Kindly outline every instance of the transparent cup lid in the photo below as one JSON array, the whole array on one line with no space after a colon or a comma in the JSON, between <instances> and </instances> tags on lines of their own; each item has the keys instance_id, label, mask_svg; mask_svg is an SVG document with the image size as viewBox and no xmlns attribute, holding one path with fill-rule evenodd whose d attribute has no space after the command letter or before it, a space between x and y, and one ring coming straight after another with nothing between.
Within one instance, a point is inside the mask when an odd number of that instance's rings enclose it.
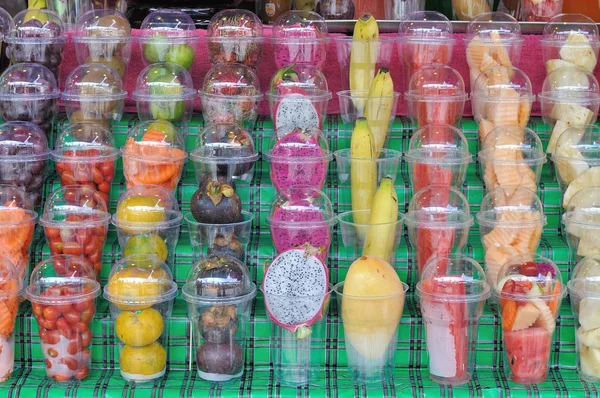
<instances>
[{"instance_id":1,"label":"transparent cup lid","mask_svg":"<svg viewBox=\"0 0 600 398\"><path fill-rule=\"evenodd\" d=\"M457 128L451 125L439 124L431 124L418 129L412 136L410 140L408 149L405 155L407 162L412 163L426 163L448 165L461 164L470 163L473 159L469 151L468 142L464 134Z\"/></svg>"},{"instance_id":2,"label":"transparent cup lid","mask_svg":"<svg viewBox=\"0 0 600 398\"><path fill-rule=\"evenodd\" d=\"M556 150L553 155L553 160L563 159L578 163L585 162L595 166L600 166L600 127L593 125L586 125L568 128L560 135L557 142Z\"/></svg>"},{"instance_id":3,"label":"transparent cup lid","mask_svg":"<svg viewBox=\"0 0 600 398\"><path fill-rule=\"evenodd\" d=\"M517 20L509 14L501 12L489 12L478 15L470 21L467 28L467 32L465 40L470 40L477 36L481 40L485 42L497 42L505 45L509 45L515 42L521 42L524 40L521 35L521 31L520 26Z\"/></svg>"},{"instance_id":4,"label":"transparent cup lid","mask_svg":"<svg viewBox=\"0 0 600 398\"><path fill-rule=\"evenodd\" d=\"M215 95L228 97L233 96L246 96L260 98L260 83L257 75L252 69L240 64L218 64L213 66L205 76L201 92L207 95Z\"/></svg>"},{"instance_id":5,"label":"transparent cup lid","mask_svg":"<svg viewBox=\"0 0 600 398\"><path fill-rule=\"evenodd\" d=\"M304 65L291 65L278 70L270 81L270 92L266 95L271 96L281 96L298 94L305 95L329 95L327 80L324 75L319 69L312 66Z\"/></svg>"},{"instance_id":6,"label":"transparent cup lid","mask_svg":"<svg viewBox=\"0 0 600 398\"><path fill-rule=\"evenodd\" d=\"M54 12L47 9L25 9L16 14L13 19L14 23L14 28L5 36L5 40L10 43L15 43L23 41L24 39L42 43L43 42L51 42L57 40L66 40L66 36L63 34L64 30L63 24L59 16Z\"/></svg>"},{"instance_id":7,"label":"transparent cup lid","mask_svg":"<svg viewBox=\"0 0 600 398\"><path fill-rule=\"evenodd\" d=\"M257 160L259 156L254 145L254 141L251 135L247 130L240 126L235 124L220 124L216 125L210 125L204 128L195 141L194 149L190 154L190 159L195 162L208 163L221 163L236 164L253 162Z\"/></svg>"},{"instance_id":8,"label":"transparent cup lid","mask_svg":"<svg viewBox=\"0 0 600 398\"><path fill-rule=\"evenodd\" d=\"M277 41L283 39L302 42L313 39L326 39L328 36L328 30L326 20L315 12L304 10L292 10L284 13L278 18L273 26L273 38Z\"/></svg>"},{"instance_id":9,"label":"transparent cup lid","mask_svg":"<svg viewBox=\"0 0 600 398\"><path fill-rule=\"evenodd\" d=\"M543 83L542 89L538 96L540 102L553 103L560 103L568 101L570 103L596 104L600 102L600 90L598 82L594 75L582 68L558 68L551 72L546 78Z\"/></svg>"},{"instance_id":10,"label":"transparent cup lid","mask_svg":"<svg viewBox=\"0 0 600 398\"><path fill-rule=\"evenodd\" d=\"M416 193L409 203L408 209L404 219L406 225L413 227L440 228L464 228L473 224L473 218L470 214L470 209L469 204L465 196L457 189L453 187L437 185L431 185Z\"/></svg>"},{"instance_id":11,"label":"transparent cup lid","mask_svg":"<svg viewBox=\"0 0 600 398\"><path fill-rule=\"evenodd\" d=\"M127 17L117 10L113 9L95 9L86 12L81 16L77 22L74 37L74 42L102 41L115 42L126 42L131 36L131 27Z\"/></svg>"},{"instance_id":12,"label":"transparent cup lid","mask_svg":"<svg viewBox=\"0 0 600 398\"><path fill-rule=\"evenodd\" d=\"M50 156L47 139L45 134L37 125L27 122L7 122L0 125L0 162L31 161L39 161L48 159Z\"/></svg>"},{"instance_id":13,"label":"transparent cup lid","mask_svg":"<svg viewBox=\"0 0 600 398\"><path fill-rule=\"evenodd\" d=\"M545 25L542 39L542 43L547 44L562 44L568 41L570 45L576 45L588 44L589 42L596 43L600 40L599 30L596 23L590 18L582 14L567 14L563 13L555 16ZM586 40L582 39L582 35ZM576 38L579 40L574 40Z\"/></svg>"},{"instance_id":14,"label":"transparent cup lid","mask_svg":"<svg viewBox=\"0 0 600 398\"><path fill-rule=\"evenodd\" d=\"M572 233L578 234L572 227L576 226L591 229L598 230L594 233L600 233L600 187L588 187L580 190L572 196L566 207L566 211L563 215L563 222Z\"/></svg>"},{"instance_id":15,"label":"transparent cup lid","mask_svg":"<svg viewBox=\"0 0 600 398\"><path fill-rule=\"evenodd\" d=\"M0 210L22 209L33 213L33 203L30 201L29 196L23 188L8 184L0 184Z\"/></svg>"},{"instance_id":16,"label":"transparent cup lid","mask_svg":"<svg viewBox=\"0 0 600 398\"><path fill-rule=\"evenodd\" d=\"M480 74L475 81L474 88L471 95L473 101L481 100L485 101L502 102L521 102L525 97L532 102L536 99L532 92L532 85L528 76L521 70L517 68L500 66L490 68Z\"/></svg>"},{"instance_id":17,"label":"transparent cup lid","mask_svg":"<svg viewBox=\"0 0 600 398\"><path fill-rule=\"evenodd\" d=\"M522 186L499 186L486 194L482 201L479 212L476 216L480 226L493 227L499 224L506 226L511 226L546 225L546 218L541 201L535 192Z\"/></svg>"},{"instance_id":18,"label":"transparent cup lid","mask_svg":"<svg viewBox=\"0 0 600 398\"><path fill-rule=\"evenodd\" d=\"M56 161L79 162L114 160L118 157L119 151L115 146L114 138L110 130L99 124L88 122L80 122L66 125L56 139L55 146L52 156Z\"/></svg>"},{"instance_id":19,"label":"transparent cup lid","mask_svg":"<svg viewBox=\"0 0 600 398\"><path fill-rule=\"evenodd\" d=\"M410 80L409 87L405 95L406 100L439 101L447 101L466 100L468 96L465 92L465 86L464 81L459 72L450 66L435 64L421 67L418 71L413 74Z\"/></svg>"},{"instance_id":20,"label":"transparent cup lid","mask_svg":"<svg viewBox=\"0 0 600 398\"><path fill-rule=\"evenodd\" d=\"M46 201L43 214L40 218L40 224L45 227L70 227L85 228L107 224L111 216L108 211L107 204L98 191L88 186L79 186L74 185L62 187L54 191Z\"/></svg>"},{"instance_id":21,"label":"transparent cup lid","mask_svg":"<svg viewBox=\"0 0 600 398\"><path fill-rule=\"evenodd\" d=\"M148 161L181 162L187 158L187 152L185 152L185 144L184 139L180 131L168 121L160 120L154 120L138 123L133 127L129 129L125 145L120 148L122 156L126 156Z\"/></svg>"},{"instance_id":22,"label":"transparent cup lid","mask_svg":"<svg viewBox=\"0 0 600 398\"><path fill-rule=\"evenodd\" d=\"M147 230L152 227L161 228L166 228L181 224L182 218L178 205L173 193L159 186L153 185L137 185L123 192L118 200L117 211L112 217L112 222L115 226L132 231L136 231L140 229Z\"/></svg>"},{"instance_id":23,"label":"transparent cup lid","mask_svg":"<svg viewBox=\"0 0 600 398\"><path fill-rule=\"evenodd\" d=\"M278 162L300 163L313 161L319 159L331 159L332 155L329 149L328 141L322 131L314 128L304 129L298 128L281 136L278 134L273 134L270 139L268 149L264 154L267 161L275 160Z\"/></svg>"},{"instance_id":24,"label":"transparent cup lid","mask_svg":"<svg viewBox=\"0 0 600 398\"><path fill-rule=\"evenodd\" d=\"M316 221L304 221L307 217L303 214L310 214L309 219L314 220L314 214L319 212L325 224L334 225L336 218L331 201L323 192L311 187L296 186L288 189L284 195L280 193L277 195L272 203L271 210L267 218L267 223L274 226L282 226L288 228L299 229L309 227L314 228Z\"/></svg>"},{"instance_id":25,"label":"transparent cup lid","mask_svg":"<svg viewBox=\"0 0 600 398\"><path fill-rule=\"evenodd\" d=\"M494 128L485 138L479 156L480 161L497 161L508 162L513 161L519 163L523 162L528 164L541 162L545 163L546 157L540 138L533 130L516 125L505 125Z\"/></svg>"},{"instance_id":26,"label":"transparent cup lid","mask_svg":"<svg viewBox=\"0 0 600 398\"><path fill-rule=\"evenodd\" d=\"M54 74L47 68L41 64L33 63L22 63L9 66L0 77L0 100L16 100L20 101L27 100L46 100L55 99L60 97L60 92Z\"/></svg>"},{"instance_id":27,"label":"transparent cup lid","mask_svg":"<svg viewBox=\"0 0 600 398\"><path fill-rule=\"evenodd\" d=\"M446 16L436 11L416 11L407 15L404 20L400 23L398 34L400 41L411 41L454 42L452 24Z\"/></svg>"},{"instance_id":28,"label":"transparent cup lid","mask_svg":"<svg viewBox=\"0 0 600 398\"><path fill-rule=\"evenodd\" d=\"M13 19L9 13L3 8L0 7L0 38L4 37L6 35L12 30L14 29L14 23Z\"/></svg>"},{"instance_id":29,"label":"transparent cup lid","mask_svg":"<svg viewBox=\"0 0 600 398\"><path fill-rule=\"evenodd\" d=\"M526 254L512 257L504 264L498 273L498 285L493 287L495 295L503 299L510 299L520 301L528 301L534 299L542 300L546 301L561 298L565 295L566 290L563 284L561 272L555 263L548 258L537 255Z\"/></svg>"},{"instance_id":30,"label":"transparent cup lid","mask_svg":"<svg viewBox=\"0 0 600 398\"><path fill-rule=\"evenodd\" d=\"M572 272L571 278L568 282L568 290L570 295L579 298L589 297L596 298L600 298L600 255L590 255L579 261Z\"/></svg>"},{"instance_id":31,"label":"transparent cup lid","mask_svg":"<svg viewBox=\"0 0 600 398\"><path fill-rule=\"evenodd\" d=\"M120 75L116 70L108 66L101 64L84 64L78 66L68 75L62 95L62 99L66 100L83 102L92 101L102 101L121 100L127 98L127 92L124 88Z\"/></svg>"},{"instance_id":32,"label":"transparent cup lid","mask_svg":"<svg viewBox=\"0 0 600 398\"><path fill-rule=\"evenodd\" d=\"M192 99L196 97L197 92L194 88L191 76L187 70L178 64L163 62L152 64L144 68L137 77L136 88L132 96L137 101L168 100L172 100L176 101L184 99Z\"/></svg>"},{"instance_id":33,"label":"transparent cup lid","mask_svg":"<svg viewBox=\"0 0 600 398\"><path fill-rule=\"evenodd\" d=\"M186 13L182 11L173 9L158 9L148 14L143 21L140 27L141 38L160 37L167 39L172 38L192 38L196 37L195 33L196 29L195 24L190 16Z\"/></svg>"},{"instance_id":34,"label":"transparent cup lid","mask_svg":"<svg viewBox=\"0 0 600 398\"><path fill-rule=\"evenodd\" d=\"M23 282L18 271L13 263L8 258L4 257L0 257L0 285L1 289L0 294L0 299L3 300L14 298L18 296L22 296L23 290Z\"/></svg>"},{"instance_id":35,"label":"transparent cup lid","mask_svg":"<svg viewBox=\"0 0 600 398\"><path fill-rule=\"evenodd\" d=\"M207 37L212 39L217 38L245 39L252 38L261 38L263 33L263 26L257 15L248 10L236 9L226 9L215 14L211 19L207 28Z\"/></svg>"}]
</instances>

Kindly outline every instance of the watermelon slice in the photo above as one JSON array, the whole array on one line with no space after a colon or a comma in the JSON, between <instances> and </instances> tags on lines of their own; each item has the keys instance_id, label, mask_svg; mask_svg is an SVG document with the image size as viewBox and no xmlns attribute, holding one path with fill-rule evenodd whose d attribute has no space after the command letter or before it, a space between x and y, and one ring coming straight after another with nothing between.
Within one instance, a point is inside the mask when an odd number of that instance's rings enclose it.
<instances>
[{"instance_id":1,"label":"watermelon slice","mask_svg":"<svg viewBox=\"0 0 600 398\"><path fill-rule=\"evenodd\" d=\"M455 125L461 118L464 105L464 100L446 100L442 101L435 101L437 100L427 101L423 100L418 102L417 111L417 122L419 128L429 124L440 124ZM457 87L443 87L433 85L421 87L421 95L430 96L455 96L460 94Z\"/></svg>"},{"instance_id":2,"label":"watermelon slice","mask_svg":"<svg viewBox=\"0 0 600 398\"><path fill-rule=\"evenodd\" d=\"M548 363L550 355L552 333L544 328L540 327L533 327L516 331L510 331L504 330L504 342L509 368L510 366L512 380L517 383L524 384L536 384L545 381L548 370Z\"/></svg>"},{"instance_id":3,"label":"watermelon slice","mask_svg":"<svg viewBox=\"0 0 600 398\"><path fill-rule=\"evenodd\" d=\"M452 54L449 44L439 44L434 41L435 40L421 41L405 41L402 47L403 51L403 58L408 65L408 71L411 77L418 69L424 66L434 64L440 64L447 65L450 61Z\"/></svg>"},{"instance_id":4,"label":"watermelon slice","mask_svg":"<svg viewBox=\"0 0 600 398\"><path fill-rule=\"evenodd\" d=\"M452 182L452 170L448 168L442 167L434 164L422 163L415 163L413 166L413 192L415 193L431 185L441 185L450 187Z\"/></svg>"},{"instance_id":5,"label":"watermelon slice","mask_svg":"<svg viewBox=\"0 0 600 398\"><path fill-rule=\"evenodd\" d=\"M417 230L417 263L420 276L426 263L435 257L441 257L451 255L454 237L454 229L450 228L446 229L434 229L423 227L419 227ZM448 263L440 262L438 264L441 270L444 270Z\"/></svg>"}]
</instances>

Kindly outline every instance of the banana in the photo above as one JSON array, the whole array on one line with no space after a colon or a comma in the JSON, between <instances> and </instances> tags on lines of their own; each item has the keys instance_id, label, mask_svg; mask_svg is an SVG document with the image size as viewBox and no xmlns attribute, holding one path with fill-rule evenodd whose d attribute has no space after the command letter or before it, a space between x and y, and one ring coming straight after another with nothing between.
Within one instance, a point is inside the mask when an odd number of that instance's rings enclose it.
<instances>
[{"instance_id":1,"label":"banana","mask_svg":"<svg viewBox=\"0 0 600 398\"><path fill-rule=\"evenodd\" d=\"M367 255L376 256L388 262L391 262L396 236L396 222L398 218L398 198L391 178L383 178L374 196L369 221L370 225L367 235L362 255Z\"/></svg>"},{"instance_id":2,"label":"banana","mask_svg":"<svg viewBox=\"0 0 600 398\"><path fill-rule=\"evenodd\" d=\"M38 20L43 24L48 22L48 17L43 13L36 10L46 8L46 0L28 0L28 10L22 22L26 22L32 19Z\"/></svg>"},{"instance_id":3,"label":"banana","mask_svg":"<svg viewBox=\"0 0 600 398\"><path fill-rule=\"evenodd\" d=\"M374 17L370 14L363 14L358 18L354 28L350 60L349 83L351 94L354 92L362 92L362 94L369 92L375 73L376 61L377 63L379 31L377 23ZM361 98L353 97L355 107L359 114L363 114L365 104L365 100Z\"/></svg>"},{"instance_id":4,"label":"banana","mask_svg":"<svg viewBox=\"0 0 600 398\"><path fill-rule=\"evenodd\" d=\"M371 130L374 136L376 149L379 152L384 146L387 135L390 117L391 117L394 98L394 86L390 71L387 67L381 67L378 72L373 81L369 93L369 97L367 101L364 115L367 119Z\"/></svg>"}]
</instances>

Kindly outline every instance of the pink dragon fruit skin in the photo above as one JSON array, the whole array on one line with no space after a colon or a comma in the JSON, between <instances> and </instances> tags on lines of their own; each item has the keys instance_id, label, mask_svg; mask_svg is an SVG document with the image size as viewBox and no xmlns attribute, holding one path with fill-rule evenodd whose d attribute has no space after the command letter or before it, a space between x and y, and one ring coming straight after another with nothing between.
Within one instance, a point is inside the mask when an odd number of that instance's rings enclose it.
<instances>
[{"instance_id":1,"label":"pink dragon fruit skin","mask_svg":"<svg viewBox=\"0 0 600 398\"><path fill-rule=\"evenodd\" d=\"M278 68L282 68L286 66L294 64L299 65L308 65L321 69L326 59L328 42L322 39L322 34L315 26L303 26L296 25L291 27L285 38L279 39L274 42L274 46L275 62Z\"/></svg>"}]
</instances>

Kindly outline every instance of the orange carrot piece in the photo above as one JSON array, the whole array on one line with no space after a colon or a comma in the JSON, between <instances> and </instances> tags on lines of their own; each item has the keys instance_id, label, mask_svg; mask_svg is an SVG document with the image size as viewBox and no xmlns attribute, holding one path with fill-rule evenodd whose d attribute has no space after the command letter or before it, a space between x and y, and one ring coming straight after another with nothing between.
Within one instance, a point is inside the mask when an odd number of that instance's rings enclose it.
<instances>
[{"instance_id":1,"label":"orange carrot piece","mask_svg":"<svg viewBox=\"0 0 600 398\"><path fill-rule=\"evenodd\" d=\"M557 309L558 301L558 297L554 298L549 304L549 307L552 313L555 314ZM561 284L557 279L553 290L553 295L557 295L560 293L561 289Z\"/></svg>"},{"instance_id":2,"label":"orange carrot piece","mask_svg":"<svg viewBox=\"0 0 600 398\"><path fill-rule=\"evenodd\" d=\"M517 303L513 300L505 300L502 309L502 325L504 330L511 330L514 324L516 317L517 307Z\"/></svg>"}]
</instances>

